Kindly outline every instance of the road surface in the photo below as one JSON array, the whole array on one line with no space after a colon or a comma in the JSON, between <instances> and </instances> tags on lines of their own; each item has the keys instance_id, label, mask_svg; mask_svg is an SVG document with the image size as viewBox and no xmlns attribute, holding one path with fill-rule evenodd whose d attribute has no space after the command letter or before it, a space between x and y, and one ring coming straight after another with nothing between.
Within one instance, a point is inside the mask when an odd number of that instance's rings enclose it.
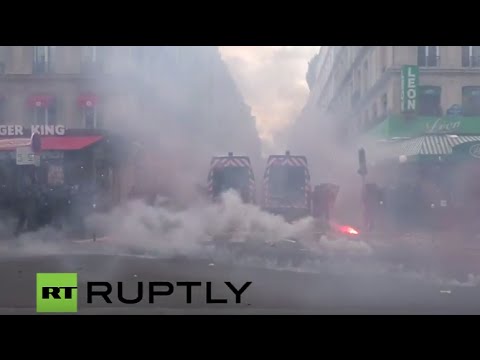
<instances>
[{"instance_id":1,"label":"road surface","mask_svg":"<svg viewBox=\"0 0 480 360\"><path fill-rule=\"evenodd\" d=\"M35 277L37 272L75 272L79 274L79 314L480 314L480 288L476 286L458 286L433 282L418 276L407 276L391 273L371 273L356 271L337 273L330 271L328 264L321 273L309 273L286 270L272 270L241 266L213 264L205 260L190 260L186 259L164 260L133 256L123 256L104 254L70 254L40 255L12 254L4 252L0 259L0 314L35 314ZM136 305L124 305L114 299L112 305L99 301L92 304L86 304L85 285L87 281L123 282L128 296L132 297L139 281L201 281L204 285L200 288L195 288L192 293L192 304L186 304L186 288L176 288L171 296L156 298L156 304L142 302ZM239 286L248 281L252 281L251 286L245 290L240 304L235 304L235 297L225 284L227 280ZM227 299L229 304L206 304L206 282L212 282L213 297Z\"/></svg>"}]
</instances>

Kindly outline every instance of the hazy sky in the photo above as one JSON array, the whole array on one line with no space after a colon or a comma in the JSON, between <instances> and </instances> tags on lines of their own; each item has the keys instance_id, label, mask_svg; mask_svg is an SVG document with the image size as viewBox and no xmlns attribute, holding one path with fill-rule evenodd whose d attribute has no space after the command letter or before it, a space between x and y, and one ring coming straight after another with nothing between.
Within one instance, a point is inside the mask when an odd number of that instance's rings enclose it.
<instances>
[{"instance_id":1,"label":"hazy sky","mask_svg":"<svg viewBox=\"0 0 480 360\"><path fill-rule=\"evenodd\" d=\"M246 46L244 47L220 47L221 53L247 103L252 107L252 111L257 120L257 128L263 141L271 141L274 134L288 126L299 112L305 103L308 95L308 88L305 77L309 61L321 46Z\"/></svg>"}]
</instances>

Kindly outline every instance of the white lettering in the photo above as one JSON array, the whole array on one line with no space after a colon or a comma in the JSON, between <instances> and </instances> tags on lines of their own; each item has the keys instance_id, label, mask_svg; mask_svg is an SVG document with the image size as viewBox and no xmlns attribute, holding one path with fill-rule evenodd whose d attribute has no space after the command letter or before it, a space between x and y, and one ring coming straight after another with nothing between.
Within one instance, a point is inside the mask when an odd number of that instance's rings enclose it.
<instances>
[{"instance_id":1,"label":"white lettering","mask_svg":"<svg viewBox=\"0 0 480 360\"><path fill-rule=\"evenodd\" d=\"M402 112L405 111L405 107L404 103L405 99L405 77L402 71L401 84L401 110Z\"/></svg>"},{"instance_id":2,"label":"white lettering","mask_svg":"<svg viewBox=\"0 0 480 360\"><path fill-rule=\"evenodd\" d=\"M42 136L64 136L66 132L66 127L63 125L32 125L30 129L32 134L36 133ZM0 136L24 136L24 127L21 125L16 125L13 124L9 125L0 125Z\"/></svg>"},{"instance_id":3,"label":"white lettering","mask_svg":"<svg viewBox=\"0 0 480 360\"><path fill-rule=\"evenodd\" d=\"M407 111L416 111L416 107L417 87L416 89L417 81L417 75L414 71L414 67L407 67L406 71L402 71L401 82L401 108L402 112Z\"/></svg>"},{"instance_id":4,"label":"white lettering","mask_svg":"<svg viewBox=\"0 0 480 360\"><path fill-rule=\"evenodd\" d=\"M44 126L44 135L55 135L55 127L52 125L48 125Z\"/></svg>"},{"instance_id":5,"label":"white lettering","mask_svg":"<svg viewBox=\"0 0 480 360\"><path fill-rule=\"evenodd\" d=\"M20 125L15 125L15 135L20 136L24 135L23 134L23 127Z\"/></svg>"},{"instance_id":6,"label":"white lettering","mask_svg":"<svg viewBox=\"0 0 480 360\"><path fill-rule=\"evenodd\" d=\"M32 125L31 127L31 131L32 135L34 133L39 133L37 134L41 135L40 130L41 132L40 128L40 125Z\"/></svg>"},{"instance_id":7,"label":"white lettering","mask_svg":"<svg viewBox=\"0 0 480 360\"><path fill-rule=\"evenodd\" d=\"M415 110L415 100L413 99L409 99L408 102L407 109L410 110Z\"/></svg>"},{"instance_id":8,"label":"white lettering","mask_svg":"<svg viewBox=\"0 0 480 360\"><path fill-rule=\"evenodd\" d=\"M57 125L55 128L55 130L56 134L61 136L65 135L65 126L61 125Z\"/></svg>"},{"instance_id":9,"label":"white lettering","mask_svg":"<svg viewBox=\"0 0 480 360\"><path fill-rule=\"evenodd\" d=\"M461 127L461 121L457 121L452 123L444 122L442 124L442 120L443 119L439 118L431 125L427 123L426 126L427 132L434 132L439 131L437 132L443 131L447 131L447 132Z\"/></svg>"}]
</instances>

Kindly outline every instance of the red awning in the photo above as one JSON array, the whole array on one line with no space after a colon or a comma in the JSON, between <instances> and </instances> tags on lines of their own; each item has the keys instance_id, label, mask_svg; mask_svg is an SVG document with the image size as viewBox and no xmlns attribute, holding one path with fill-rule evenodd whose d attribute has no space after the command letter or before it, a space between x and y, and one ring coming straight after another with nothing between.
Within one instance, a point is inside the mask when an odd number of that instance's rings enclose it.
<instances>
[{"instance_id":1,"label":"red awning","mask_svg":"<svg viewBox=\"0 0 480 360\"><path fill-rule=\"evenodd\" d=\"M101 140L104 136L47 136L41 138L42 142L42 151L49 150L65 151L66 150L79 150L88 147Z\"/></svg>"},{"instance_id":2,"label":"red awning","mask_svg":"<svg viewBox=\"0 0 480 360\"><path fill-rule=\"evenodd\" d=\"M33 95L35 96L30 96L28 99L28 105L31 107L49 107L54 101L54 97L49 95Z\"/></svg>"},{"instance_id":3,"label":"red awning","mask_svg":"<svg viewBox=\"0 0 480 360\"><path fill-rule=\"evenodd\" d=\"M97 103L97 96L92 94L82 94L78 99L78 103L80 107L94 107Z\"/></svg>"},{"instance_id":4,"label":"red awning","mask_svg":"<svg viewBox=\"0 0 480 360\"><path fill-rule=\"evenodd\" d=\"M31 139L29 138L13 138L9 139L1 139L0 142L0 151L8 151L17 150L15 149L19 147L30 146L31 144Z\"/></svg>"}]
</instances>

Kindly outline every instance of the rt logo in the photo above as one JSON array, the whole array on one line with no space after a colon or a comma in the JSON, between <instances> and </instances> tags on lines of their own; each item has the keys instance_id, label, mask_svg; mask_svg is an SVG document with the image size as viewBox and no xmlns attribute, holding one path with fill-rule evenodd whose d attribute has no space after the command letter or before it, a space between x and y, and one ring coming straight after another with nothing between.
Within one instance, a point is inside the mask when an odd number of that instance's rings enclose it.
<instances>
[{"instance_id":1,"label":"rt logo","mask_svg":"<svg viewBox=\"0 0 480 360\"><path fill-rule=\"evenodd\" d=\"M37 273L36 284L36 311L43 313L75 313L78 311L77 306L77 273Z\"/></svg>"}]
</instances>

